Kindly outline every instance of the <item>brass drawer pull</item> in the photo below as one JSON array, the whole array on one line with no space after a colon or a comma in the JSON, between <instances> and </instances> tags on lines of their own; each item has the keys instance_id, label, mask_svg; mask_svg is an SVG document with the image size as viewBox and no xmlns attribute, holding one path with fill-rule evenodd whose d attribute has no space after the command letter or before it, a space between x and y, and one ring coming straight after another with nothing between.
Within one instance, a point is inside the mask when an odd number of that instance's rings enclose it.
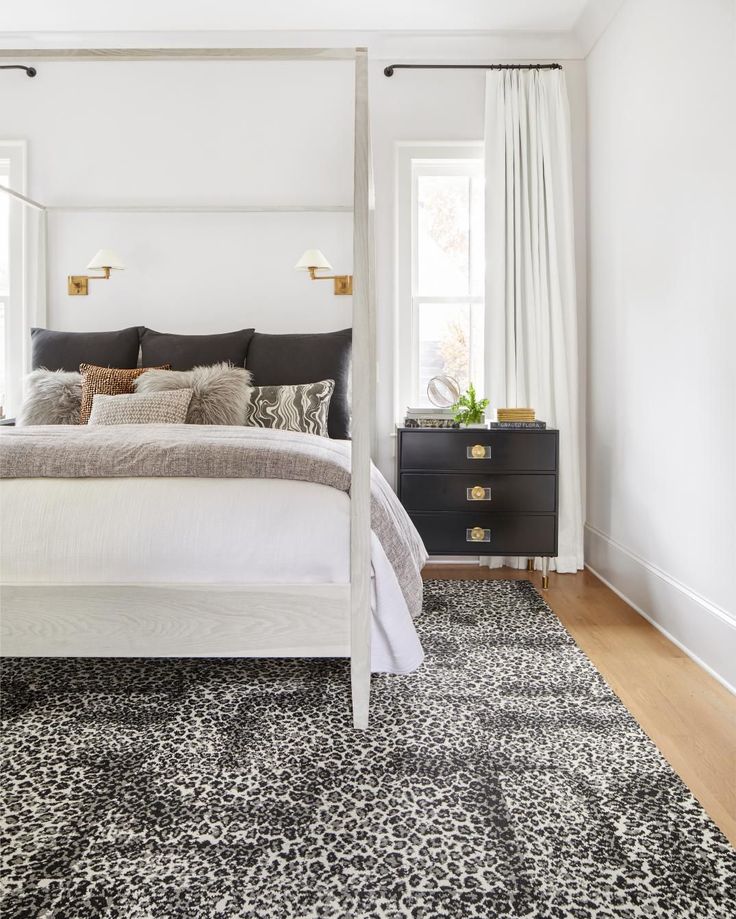
<instances>
[{"instance_id":1,"label":"brass drawer pull","mask_svg":"<svg viewBox=\"0 0 736 919\"><path fill-rule=\"evenodd\" d=\"M466 542L479 542L490 543L491 539L491 534L490 529L485 529L481 527L475 527L466 529Z\"/></svg>"},{"instance_id":2,"label":"brass drawer pull","mask_svg":"<svg viewBox=\"0 0 736 919\"><path fill-rule=\"evenodd\" d=\"M491 501L491 488L478 485L466 489L466 496L468 501Z\"/></svg>"},{"instance_id":3,"label":"brass drawer pull","mask_svg":"<svg viewBox=\"0 0 736 919\"><path fill-rule=\"evenodd\" d=\"M491 445L475 444L466 448L466 455L468 459L478 460L481 459L491 459Z\"/></svg>"}]
</instances>

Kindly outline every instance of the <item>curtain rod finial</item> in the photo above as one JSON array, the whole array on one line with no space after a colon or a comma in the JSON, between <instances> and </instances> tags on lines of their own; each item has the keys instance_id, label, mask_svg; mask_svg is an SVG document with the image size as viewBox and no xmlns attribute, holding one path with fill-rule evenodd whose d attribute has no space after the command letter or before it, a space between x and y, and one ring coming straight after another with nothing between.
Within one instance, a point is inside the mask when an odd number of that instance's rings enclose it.
<instances>
[{"instance_id":1,"label":"curtain rod finial","mask_svg":"<svg viewBox=\"0 0 736 919\"><path fill-rule=\"evenodd\" d=\"M383 72L386 77L390 77L393 76L394 72L394 67L390 65L386 67L385 67Z\"/></svg>"},{"instance_id":2,"label":"curtain rod finial","mask_svg":"<svg viewBox=\"0 0 736 919\"><path fill-rule=\"evenodd\" d=\"M8 65L0 65L0 70L21 70L25 71L26 75L31 78L37 76L37 71L35 67L25 65L15 64Z\"/></svg>"}]
</instances>

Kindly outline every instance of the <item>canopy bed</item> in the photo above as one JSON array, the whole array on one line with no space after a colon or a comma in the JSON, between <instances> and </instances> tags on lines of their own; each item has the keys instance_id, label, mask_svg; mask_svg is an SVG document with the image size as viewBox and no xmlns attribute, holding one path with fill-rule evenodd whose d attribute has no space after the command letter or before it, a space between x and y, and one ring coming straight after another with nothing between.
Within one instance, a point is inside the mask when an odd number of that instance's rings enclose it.
<instances>
[{"instance_id":1,"label":"canopy bed","mask_svg":"<svg viewBox=\"0 0 736 919\"><path fill-rule=\"evenodd\" d=\"M14 51L11 57L50 60L355 60L352 346L352 443L313 437L277 438L251 429L201 428L177 436L150 424L143 433L127 425L114 429L7 428L0 441L6 524L2 594L3 653L10 656L208 656L260 657L349 656L354 727L368 727L371 665L372 565L387 568L374 590L403 594L405 612L415 604L424 549L371 463L374 349L372 178L366 49L137 49ZM73 551L93 565L75 566L73 553L66 568L39 580L33 569L33 554L42 547L14 542L12 514L38 515L58 528L73 518L59 513L59 507L98 506L106 514L137 500L135 515L122 515L118 525L131 549L124 566L103 557L110 539L85 540L82 514ZM253 570L267 572L262 580L243 579L222 555L223 541L215 538L212 520L226 513L247 495L256 502L267 538ZM184 505L201 507L203 502L212 507L211 521L199 530L200 540L179 566L162 564L168 584L129 576L146 567L145 528L156 527L151 508L171 514L170 546L188 527ZM303 549L320 508L334 503L349 519L349 553L342 546L346 571L335 565L320 583ZM375 632L386 632L386 623L373 623L373 648L407 650L383 669L414 669L422 654L409 616L399 627L400 636L380 641ZM299 523L286 518L276 527L269 511L287 508L294 488L311 491ZM261 461L270 491L254 493L253 468ZM269 558L269 541L279 537L270 555L285 559L281 578ZM109 563L108 579L89 583L90 572ZM304 565L299 580L288 580L292 560ZM336 525L324 539L337 539L345 530ZM27 205L45 210L43 205L16 193ZM40 531L26 530L25 539L40 539ZM134 454L142 462L134 468L125 465ZM123 483L136 481L134 499ZM333 543L328 552L341 555ZM306 465L317 472L303 474Z\"/></svg>"}]
</instances>

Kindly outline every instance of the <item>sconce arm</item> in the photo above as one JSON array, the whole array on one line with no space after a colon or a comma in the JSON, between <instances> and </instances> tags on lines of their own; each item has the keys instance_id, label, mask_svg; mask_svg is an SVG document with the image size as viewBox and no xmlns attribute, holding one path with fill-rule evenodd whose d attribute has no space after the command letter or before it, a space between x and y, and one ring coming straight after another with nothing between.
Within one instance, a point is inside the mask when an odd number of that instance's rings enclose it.
<instances>
[{"instance_id":1,"label":"sconce arm","mask_svg":"<svg viewBox=\"0 0 736 919\"><path fill-rule=\"evenodd\" d=\"M316 273L318 269L310 266L308 269L311 280L333 280L334 284L334 295L352 295L352 283L353 279L352 275L319 275Z\"/></svg>"},{"instance_id":2,"label":"sconce arm","mask_svg":"<svg viewBox=\"0 0 736 919\"><path fill-rule=\"evenodd\" d=\"M68 276L68 295L72 296L83 295L88 295L88 284L89 280L106 279L110 279L110 267L102 267L103 275Z\"/></svg>"}]
</instances>

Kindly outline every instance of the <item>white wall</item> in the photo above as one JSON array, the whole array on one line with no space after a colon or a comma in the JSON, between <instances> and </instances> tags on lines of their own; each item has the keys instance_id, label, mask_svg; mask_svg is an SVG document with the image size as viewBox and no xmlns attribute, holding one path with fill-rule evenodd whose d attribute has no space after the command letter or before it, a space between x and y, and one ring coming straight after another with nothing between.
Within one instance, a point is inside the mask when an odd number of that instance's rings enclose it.
<instances>
[{"instance_id":1,"label":"white wall","mask_svg":"<svg viewBox=\"0 0 736 919\"><path fill-rule=\"evenodd\" d=\"M452 32L484 30L508 31L538 29L557 31L570 30L586 0L524 0L518 3L507 0L465 0L461 3L438 2L433 0L373 0L369 3L323 0L318 4L295 0L271 0L267 3L244 2L240 0L218 0L213 4L199 0L129 0L123 5L101 4L97 0L37 0L4 0L0 12L0 31L37 32L47 35L53 30L64 33L86 30L120 30L140 32L144 30L184 31L209 30L302 30L307 33L316 30L403 30Z\"/></svg>"},{"instance_id":2,"label":"white wall","mask_svg":"<svg viewBox=\"0 0 736 919\"><path fill-rule=\"evenodd\" d=\"M589 361L587 562L682 645L731 684L736 686L736 363L733 352L736 327L736 6L731 0L628 0L588 57L589 149Z\"/></svg>"},{"instance_id":3,"label":"white wall","mask_svg":"<svg viewBox=\"0 0 736 919\"><path fill-rule=\"evenodd\" d=\"M352 214L196 213L91 213L51 213L49 220L49 328L97 330L138 325L186 333L220 332L251 326L267 332L332 330L351 326L351 297L333 296L331 282L310 283L307 274L292 267L305 249L317 246L325 251L337 269L349 271L352 264ZM88 260L103 244L120 252L127 266L123 272L113 272L110 282L91 282L89 297L68 297L66 291L68 273L85 274Z\"/></svg>"},{"instance_id":4,"label":"white wall","mask_svg":"<svg viewBox=\"0 0 736 919\"><path fill-rule=\"evenodd\" d=\"M0 80L2 129L7 136L28 138L29 194L48 205L351 205L352 196L352 136L353 80L351 63L146 62L112 63L41 63L36 80ZM49 221L49 327L69 329L97 329L143 324L172 331L220 331L254 325L267 332L297 327L306 331L340 328L350 324L350 298L333 298L329 284L314 284L292 267L305 248L321 247L339 270L350 271L352 249L351 214L170 214L53 211ZM118 250L128 267L109 282L92 284L90 297L68 297L65 275L81 272L99 246ZM314 99L329 120L317 121Z\"/></svg>"},{"instance_id":5,"label":"white wall","mask_svg":"<svg viewBox=\"0 0 736 919\"><path fill-rule=\"evenodd\" d=\"M346 205L352 200L353 83L350 63L137 62L119 63L39 63L39 76L32 81L18 75L0 80L1 133L29 139L29 194L47 204L287 204ZM291 268L305 247L322 247L340 273L352 268L351 217L344 214L257 215L54 214L50 221L49 327L96 330L141 323L165 331L220 331L251 325L265 331L337 329L349 324L350 298L333 297L329 285L312 283ZM393 479L393 368L394 362L396 141L477 141L483 139L483 72L399 72L388 80L382 70L391 59L425 56L432 60L499 60L522 57L549 59L572 53L570 36L421 37L362 36L380 48L371 65L372 122L375 159L379 385L377 422L380 467ZM573 121L578 228L581 328L584 324L585 79L581 61L566 62ZM91 296L71 298L66 295L66 274L81 273L92 254L101 246L117 249L130 267L109 281L91 285ZM126 44L106 38L97 45Z\"/></svg>"},{"instance_id":6,"label":"white wall","mask_svg":"<svg viewBox=\"0 0 736 919\"><path fill-rule=\"evenodd\" d=\"M306 62L199 61L107 62L40 62L38 76L33 81L16 74L2 79L3 134L22 132L29 138L30 187L35 195L47 203L126 203L132 201L207 203L292 204L298 201L315 204L351 203L352 197L352 160L353 64L348 61Z\"/></svg>"},{"instance_id":7,"label":"white wall","mask_svg":"<svg viewBox=\"0 0 736 919\"><path fill-rule=\"evenodd\" d=\"M184 205L230 207L236 205L352 206L353 62L142 62L41 62L34 80L7 73L0 85L3 136L28 139L28 194L50 206ZM47 326L57 329L96 330L143 324L166 331L215 332L253 326L263 331L323 331L351 325L351 297L334 297L330 283L314 283L292 268L305 248L322 248L340 273L352 267L352 215L348 213L120 213L103 210L91 212L52 210L49 215L49 277ZM91 283L88 297L68 297L65 276L86 273L85 266L100 246L119 251L127 267L108 282Z\"/></svg>"}]
</instances>

